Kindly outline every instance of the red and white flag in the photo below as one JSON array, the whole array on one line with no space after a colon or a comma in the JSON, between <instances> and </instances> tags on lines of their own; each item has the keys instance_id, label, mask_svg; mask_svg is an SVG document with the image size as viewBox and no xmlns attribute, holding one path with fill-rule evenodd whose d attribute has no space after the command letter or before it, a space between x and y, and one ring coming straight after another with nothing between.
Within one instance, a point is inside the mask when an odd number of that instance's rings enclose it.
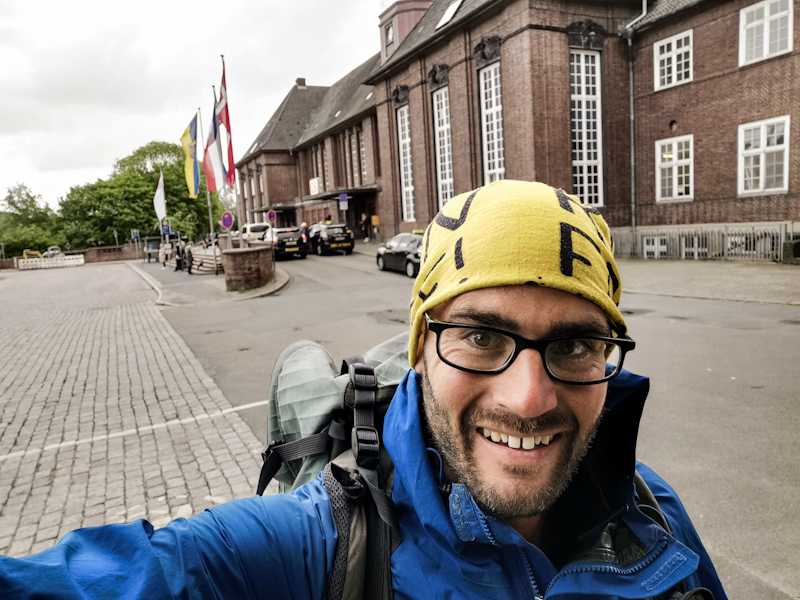
<instances>
[{"instance_id":1,"label":"red and white flag","mask_svg":"<svg viewBox=\"0 0 800 600\"><path fill-rule=\"evenodd\" d=\"M203 160L203 169L206 177L207 189L211 192L220 191L224 186L225 174L221 158L221 151L219 137L218 122L215 110L212 114L212 120Z\"/></svg>"},{"instance_id":2,"label":"red and white flag","mask_svg":"<svg viewBox=\"0 0 800 600\"><path fill-rule=\"evenodd\" d=\"M224 166L226 170L226 182L231 189L235 189L236 178L234 157L233 153L230 122L227 93L224 60L223 58L223 73L219 99L215 111L220 129L220 134L219 138L223 147L227 144L227 162Z\"/></svg>"}]
</instances>

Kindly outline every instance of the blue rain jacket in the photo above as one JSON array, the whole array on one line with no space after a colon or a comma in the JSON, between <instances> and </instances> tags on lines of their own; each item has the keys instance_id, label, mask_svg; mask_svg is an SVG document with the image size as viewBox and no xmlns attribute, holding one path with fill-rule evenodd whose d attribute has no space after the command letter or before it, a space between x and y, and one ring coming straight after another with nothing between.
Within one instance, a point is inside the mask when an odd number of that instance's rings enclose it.
<instances>
[{"instance_id":1,"label":"blue rain jacket","mask_svg":"<svg viewBox=\"0 0 800 600\"><path fill-rule=\"evenodd\" d=\"M637 426L648 387L647 379L623 372L609 387L604 418L592 448L570 486L548 515L548 539L561 540L546 556L501 520L482 511L462 484L454 484L448 499L442 498L424 441L419 409L419 377L411 370L399 387L385 419L384 440L396 468L393 496L399 510L402 542L392 556L394 598L548 598L564 600L583 598L652 598L684 579L688 588L709 587L717 600L726 598L710 560L676 493L651 470L637 465L670 523L672 536L636 508L632 479ZM180 519L157 531L146 521L84 529L67 534L55 547L23 559L0 557L0 597L6 600L26 598L151 598L322 599L334 559L337 534L327 491L319 479L287 495L251 498L223 504L186 520Z\"/></svg>"}]
</instances>

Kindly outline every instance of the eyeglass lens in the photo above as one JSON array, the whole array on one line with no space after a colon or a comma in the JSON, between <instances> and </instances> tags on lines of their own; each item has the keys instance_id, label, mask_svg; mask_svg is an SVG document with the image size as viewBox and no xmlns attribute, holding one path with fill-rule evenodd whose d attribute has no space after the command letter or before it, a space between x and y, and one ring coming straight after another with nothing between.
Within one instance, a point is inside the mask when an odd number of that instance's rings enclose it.
<instances>
[{"instance_id":1,"label":"eyeglass lens","mask_svg":"<svg viewBox=\"0 0 800 600\"><path fill-rule=\"evenodd\" d=\"M478 328L467 328L454 327L441 330L438 341L438 349L443 359L459 367L477 371L494 371L504 366L514 353L516 345L515 339L500 333ZM604 379L606 375L606 363L610 364L614 370L618 369L622 355L619 347L615 344L598 340L574 338L576 339L557 340L548 344L544 353L547 368L557 378L572 382L588 382Z\"/></svg>"}]
</instances>

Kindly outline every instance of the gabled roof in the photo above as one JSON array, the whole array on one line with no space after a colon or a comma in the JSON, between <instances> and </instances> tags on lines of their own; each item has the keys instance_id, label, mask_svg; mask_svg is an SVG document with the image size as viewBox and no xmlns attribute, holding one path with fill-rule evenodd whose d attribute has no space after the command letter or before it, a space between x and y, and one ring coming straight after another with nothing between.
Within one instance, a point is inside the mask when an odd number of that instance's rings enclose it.
<instances>
[{"instance_id":1,"label":"gabled roof","mask_svg":"<svg viewBox=\"0 0 800 600\"><path fill-rule=\"evenodd\" d=\"M380 52L353 70L331 86L325 96L301 137L295 145L301 145L318 137L335 128L349 119L365 112L376 104L373 86L361 84L380 62Z\"/></svg>"},{"instance_id":2,"label":"gabled roof","mask_svg":"<svg viewBox=\"0 0 800 600\"><path fill-rule=\"evenodd\" d=\"M313 117L329 88L325 86L302 86L294 85L281 104L267 123L243 157L237 162L237 166L249 160L253 155L266 151L290 151L299 141L309 122Z\"/></svg>"},{"instance_id":3,"label":"gabled roof","mask_svg":"<svg viewBox=\"0 0 800 600\"><path fill-rule=\"evenodd\" d=\"M459 27L477 12L497 2L497 0L463 0L457 10L448 23L437 29L436 28L447 9L455 0L433 0L432 4L416 25L403 40L399 46L386 62L372 74L370 81L374 81L375 77L389 70L419 49L438 38Z\"/></svg>"},{"instance_id":4,"label":"gabled roof","mask_svg":"<svg viewBox=\"0 0 800 600\"><path fill-rule=\"evenodd\" d=\"M647 15L635 23L631 29L634 31L643 29L660 21L688 9L703 3L706 0L655 0L650 3Z\"/></svg>"}]
</instances>

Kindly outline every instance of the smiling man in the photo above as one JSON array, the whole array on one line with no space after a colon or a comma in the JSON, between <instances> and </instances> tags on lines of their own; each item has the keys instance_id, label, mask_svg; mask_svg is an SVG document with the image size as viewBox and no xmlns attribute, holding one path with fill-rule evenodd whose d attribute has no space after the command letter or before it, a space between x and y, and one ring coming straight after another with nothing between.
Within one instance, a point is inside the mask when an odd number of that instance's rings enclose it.
<instances>
[{"instance_id":1,"label":"smiling man","mask_svg":"<svg viewBox=\"0 0 800 600\"><path fill-rule=\"evenodd\" d=\"M385 415L382 439L394 469L391 498L397 518L390 572L377 573L397 598L595 599L722 600L726 597L712 564L678 496L662 479L635 459L637 429L648 388L647 380L622 370L625 354L635 348L618 307L621 291L609 229L598 212L560 190L542 184L502 181L451 199L425 232L421 264L412 295L408 352L395 352L407 370ZM0 595L4 598L140 598L333 598L335 564L337 546L360 533L337 518L346 502L327 488L328 466L321 477L287 494L229 502L156 531L143 521L76 531L42 554L18 560L0 558ZM347 558L346 579L364 583ZM362 597L361 591L343 597Z\"/></svg>"}]
</instances>

